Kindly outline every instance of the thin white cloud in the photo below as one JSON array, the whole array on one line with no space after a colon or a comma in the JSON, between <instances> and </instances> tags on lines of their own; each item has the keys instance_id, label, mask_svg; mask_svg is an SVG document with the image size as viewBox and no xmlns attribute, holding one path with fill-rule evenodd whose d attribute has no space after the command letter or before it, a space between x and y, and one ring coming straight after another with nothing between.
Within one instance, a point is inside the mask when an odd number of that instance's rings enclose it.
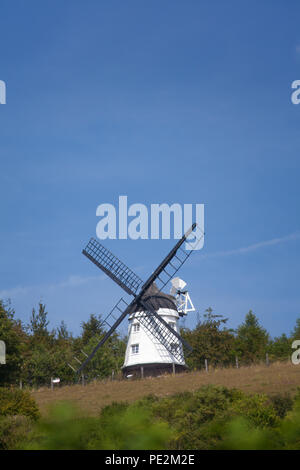
<instances>
[{"instance_id":1,"label":"thin white cloud","mask_svg":"<svg viewBox=\"0 0 300 470\"><path fill-rule=\"evenodd\" d=\"M20 287L16 287L9 289L7 289L0 291L0 299L4 299L13 297L21 294L25 295L30 291L31 287L24 287L18 286Z\"/></svg>"},{"instance_id":2,"label":"thin white cloud","mask_svg":"<svg viewBox=\"0 0 300 470\"><path fill-rule=\"evenodd\" d=\"M0 299L10 299L18 296L27 295L34 292L39 291L43 294L46 292L52 291L65 288L77 288L80 286L88 284L95 281L101 281L109 279L105 274L101 274L96 276L89 276L71 275L66 279L60 282L52 284L45 284L26 286L17 286L9 289L5 289L0 291ZM133 268L138 272L143 270L144 266L141 265Z\"/></svg>"},{"instance_id":3,"label":"thin white cloud","mask_svg":"<svg viewBox=\"0 0 300 470\"><path fill-rule=\"evenodd\" d=\"M20 295L26 295L33 291L39 289L43 292L62 288L76 288L81 285L87 284L94 281L106 280L106 276L103 274L96 276L87 276L85 277L77 275L71 275L65 280L55 284L27 286L19 286L0 291L0 299L4 299L13 298ZM210 253L206 253L202 255L202 258L226 257L227 256L243 254L256 251L263 248L280 244L300 239L300 232L295 232L286 236L263 241L248 246L226 251L221 251ZM143 266L134 268L138 271L143 269Z\"/></svg>"},{"instance_id":4,"label":"thin white cloud","mask_svg":"<svg viewBox=\"0 0 300 470\"><path fill-rule=\"evenodd\" d=\"M255 244L250 245L246 247L243 247L231 250L217 252L204 254L203 257L204 258L218 257L235 255L240 254L256 251L260 249L265 247L272 246L288 242L294 240L300 240L300 232L296 232L280 238L276 238L259 242Z\"/></svg>"},{"instance_id":5,"label":"thin white cloud","mask_svg":"<svg viewBox=\"0 0 300 470\"><path fill-rule=\"evenodd\" d=\"M105 275L91 276L86 276L86 277L75 275L71 275L67 280L60 282L62 283L54 284L47 287L52 288L57 288L72 287L76 287L80 285L86 284L92 281L97 280L102 280L106 279Z\"/></svg>"},{"instance_id":6,"label":"thin white cloud","mask_svg":"<svg viewBox=\"0 0 300 470\"><path fill-rule=\"evenodd\" d=\"M103 280L107 277L105 275L91 276L86 276L86 277L75 275L71 275L65 280L55 284L51 284L28 286L20 286L14 287L10 289L5 289L0 292L0 299L13 298L20 295L26 295L33 291L39 289L44 292L46 291L58 289L63 288L71 288L80 286L96 280Z\"/></svg>"}]
</instances>

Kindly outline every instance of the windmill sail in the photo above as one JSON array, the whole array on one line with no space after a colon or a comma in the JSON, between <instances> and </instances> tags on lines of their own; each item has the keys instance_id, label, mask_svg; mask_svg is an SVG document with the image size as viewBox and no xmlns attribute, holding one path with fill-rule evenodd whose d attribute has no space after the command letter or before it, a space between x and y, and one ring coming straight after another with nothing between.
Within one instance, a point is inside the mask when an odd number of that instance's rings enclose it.
<instances>
[{"instance_id":1,"label":"windmill sail","mask_svg":"<svg viewBox=\"0 0 300 470\"><path fill-rule=\"evenodd\" d=\"M189 257L203 237L204 233L200 229L194 233L196 241L195 240L193 247L188 241L188 237L193 231L197 226L196 222L190 228L176 244L174 247L164 259L145 283L142 288L141 294L155 281L159 290L162 290L174 276L182 266ZM183 243L189 244L190 248L189 250L184 250L182 247Z\"/></svg>"},{"instance_id":2,"label":"windmill sail","mask_svg":"<svg viewBox=\"0 0 300 470\"><path fill-rule=\"evenodd\" d=\"M135 296L143 282L135 273L95 239L91 238L85 249L83 250L83 254L88 258L128 293Z\"/></svg>"},{"instance_id":3,"label":"windmill sail","mask_svg":"<svg viewBox=\"0 0 300 470\"><path fill-rule=\"evenodd\" d=\"M110 326L110 328L93 350L92 352L87 358L81 365L78 369L76 373L80 373L92 359L101 346L105 343L120 324L128 314L130 314L134 304L134 300L132 303L128 305L126 309L122 312L118 319ZM111 313L116 311L117 309L118 311L118 306L121 301L126 302L121 298L117 304L114 307L110 313L106 318L111 318Z\"/></svg>"}]
</instances>

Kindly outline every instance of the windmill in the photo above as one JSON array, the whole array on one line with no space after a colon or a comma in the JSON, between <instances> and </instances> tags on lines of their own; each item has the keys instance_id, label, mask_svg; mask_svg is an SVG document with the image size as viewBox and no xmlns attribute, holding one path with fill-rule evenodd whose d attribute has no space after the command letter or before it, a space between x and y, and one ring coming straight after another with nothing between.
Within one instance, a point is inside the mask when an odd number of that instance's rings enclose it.
<instances>
[{"instance_id":1,"label":"windmill","mask_svg":"<svg viewBox=\"0 0 300 470\"><path fill-rule=\"evenodd\" d=\"M77 369L77 373L81 373L100 348L108 339L125 318L129 315L130 327L129 339L135 329L142 333L148 341L148 345L152 344L156 347L151 350L159 350L160 362L150 362L145 363L141 362L141 358L146 357L140 355L139 343L132 344L129 340L123 369L125 374L131 371L135 372L138 368L143 376L144 367L151 373L160 366L172 366L185 367L184 356L184 349L191 351L191 347L179 334L176 327L177 318L180 314L177 310L174 297L163 294L162 290L177 272L193 251L204 235L195 222L145 282L128 267L95 239L91 238L82 253L129 294L133 296L133 301L128 304L122 297L117 303L103 321L108 330L94 349L86 358ZM188 238L192 232L197 242L189 243ZM183 242L190 246L188 251L182 248ZM135 359L128 358L131 352Z\"/></svg>"}]
</instances>

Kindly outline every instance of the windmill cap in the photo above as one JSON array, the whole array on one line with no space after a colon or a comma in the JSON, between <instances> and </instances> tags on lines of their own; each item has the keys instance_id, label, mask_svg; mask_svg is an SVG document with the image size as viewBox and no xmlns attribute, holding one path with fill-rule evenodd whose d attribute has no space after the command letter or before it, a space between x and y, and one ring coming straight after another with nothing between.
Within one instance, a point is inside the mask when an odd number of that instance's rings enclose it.
<instances>
[{"instance_id":1,"label":"windmill cap","mask_svg":"<svg viewBox=\"0 0 300 470\"><path fill-rule=\"evenodd\" d=\"M142 300L146 301L151 300L151 304L156 311L157 311L161 308L169 309L177 311L176 303L175 302L175 298L171 295L166 294L160 291L159 290L155 282L153 282L145 292L142 297ZM137 312L141 310L141 307L138 305L133 308L132 313Z\"/></svg>"}]
</instances>

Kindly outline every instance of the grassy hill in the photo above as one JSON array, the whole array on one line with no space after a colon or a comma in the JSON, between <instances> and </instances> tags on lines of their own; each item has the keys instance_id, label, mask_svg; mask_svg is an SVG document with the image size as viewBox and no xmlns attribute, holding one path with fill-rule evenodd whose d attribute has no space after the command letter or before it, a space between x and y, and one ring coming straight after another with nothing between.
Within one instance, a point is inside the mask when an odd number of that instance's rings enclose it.
<instances>
[{"instance_id":1,"label":"grassy hill","mask_svg":"<svg viewBox=\"0 0 300 470\"><path fill-rule=\"evenodd\" d=\"M87 385L63 386L54 390L45 389L26 391L15 388L2 388L0 404L0 449L189 449L300 449L300 368L291 364L282 362L269 365L259 365L237 369L213 369L208 372L192 372L131 381L122 380L95 382Z\"/></svg>"},{"instance_id":2,"label":"grassy hill","mask_svg":"<svg viewBox=\"0 0 300 470\"><path fill-rule=\"evenodd\" d=\"M97 415L102 408L114 402L132 402L148 395L153 394L159 397L165 397L178 393L197 390L202 386L210 384L224 386L230 388L237 388L248 394L257 393L264 393L269 395L289 392L292 396L300 385L300 366L293 365L290 361L271 364L268 368L265 364L247 367L210 370L208 373L204 371L190 372L173 376L169 375L132 381L128 380L94 382L83 387L82 385L64 386L51 390L47 388L42 388L31 392L43 414L51 403L64 400L70 401L76 404L89 415Z\"/></svg>"}]
</instances>

